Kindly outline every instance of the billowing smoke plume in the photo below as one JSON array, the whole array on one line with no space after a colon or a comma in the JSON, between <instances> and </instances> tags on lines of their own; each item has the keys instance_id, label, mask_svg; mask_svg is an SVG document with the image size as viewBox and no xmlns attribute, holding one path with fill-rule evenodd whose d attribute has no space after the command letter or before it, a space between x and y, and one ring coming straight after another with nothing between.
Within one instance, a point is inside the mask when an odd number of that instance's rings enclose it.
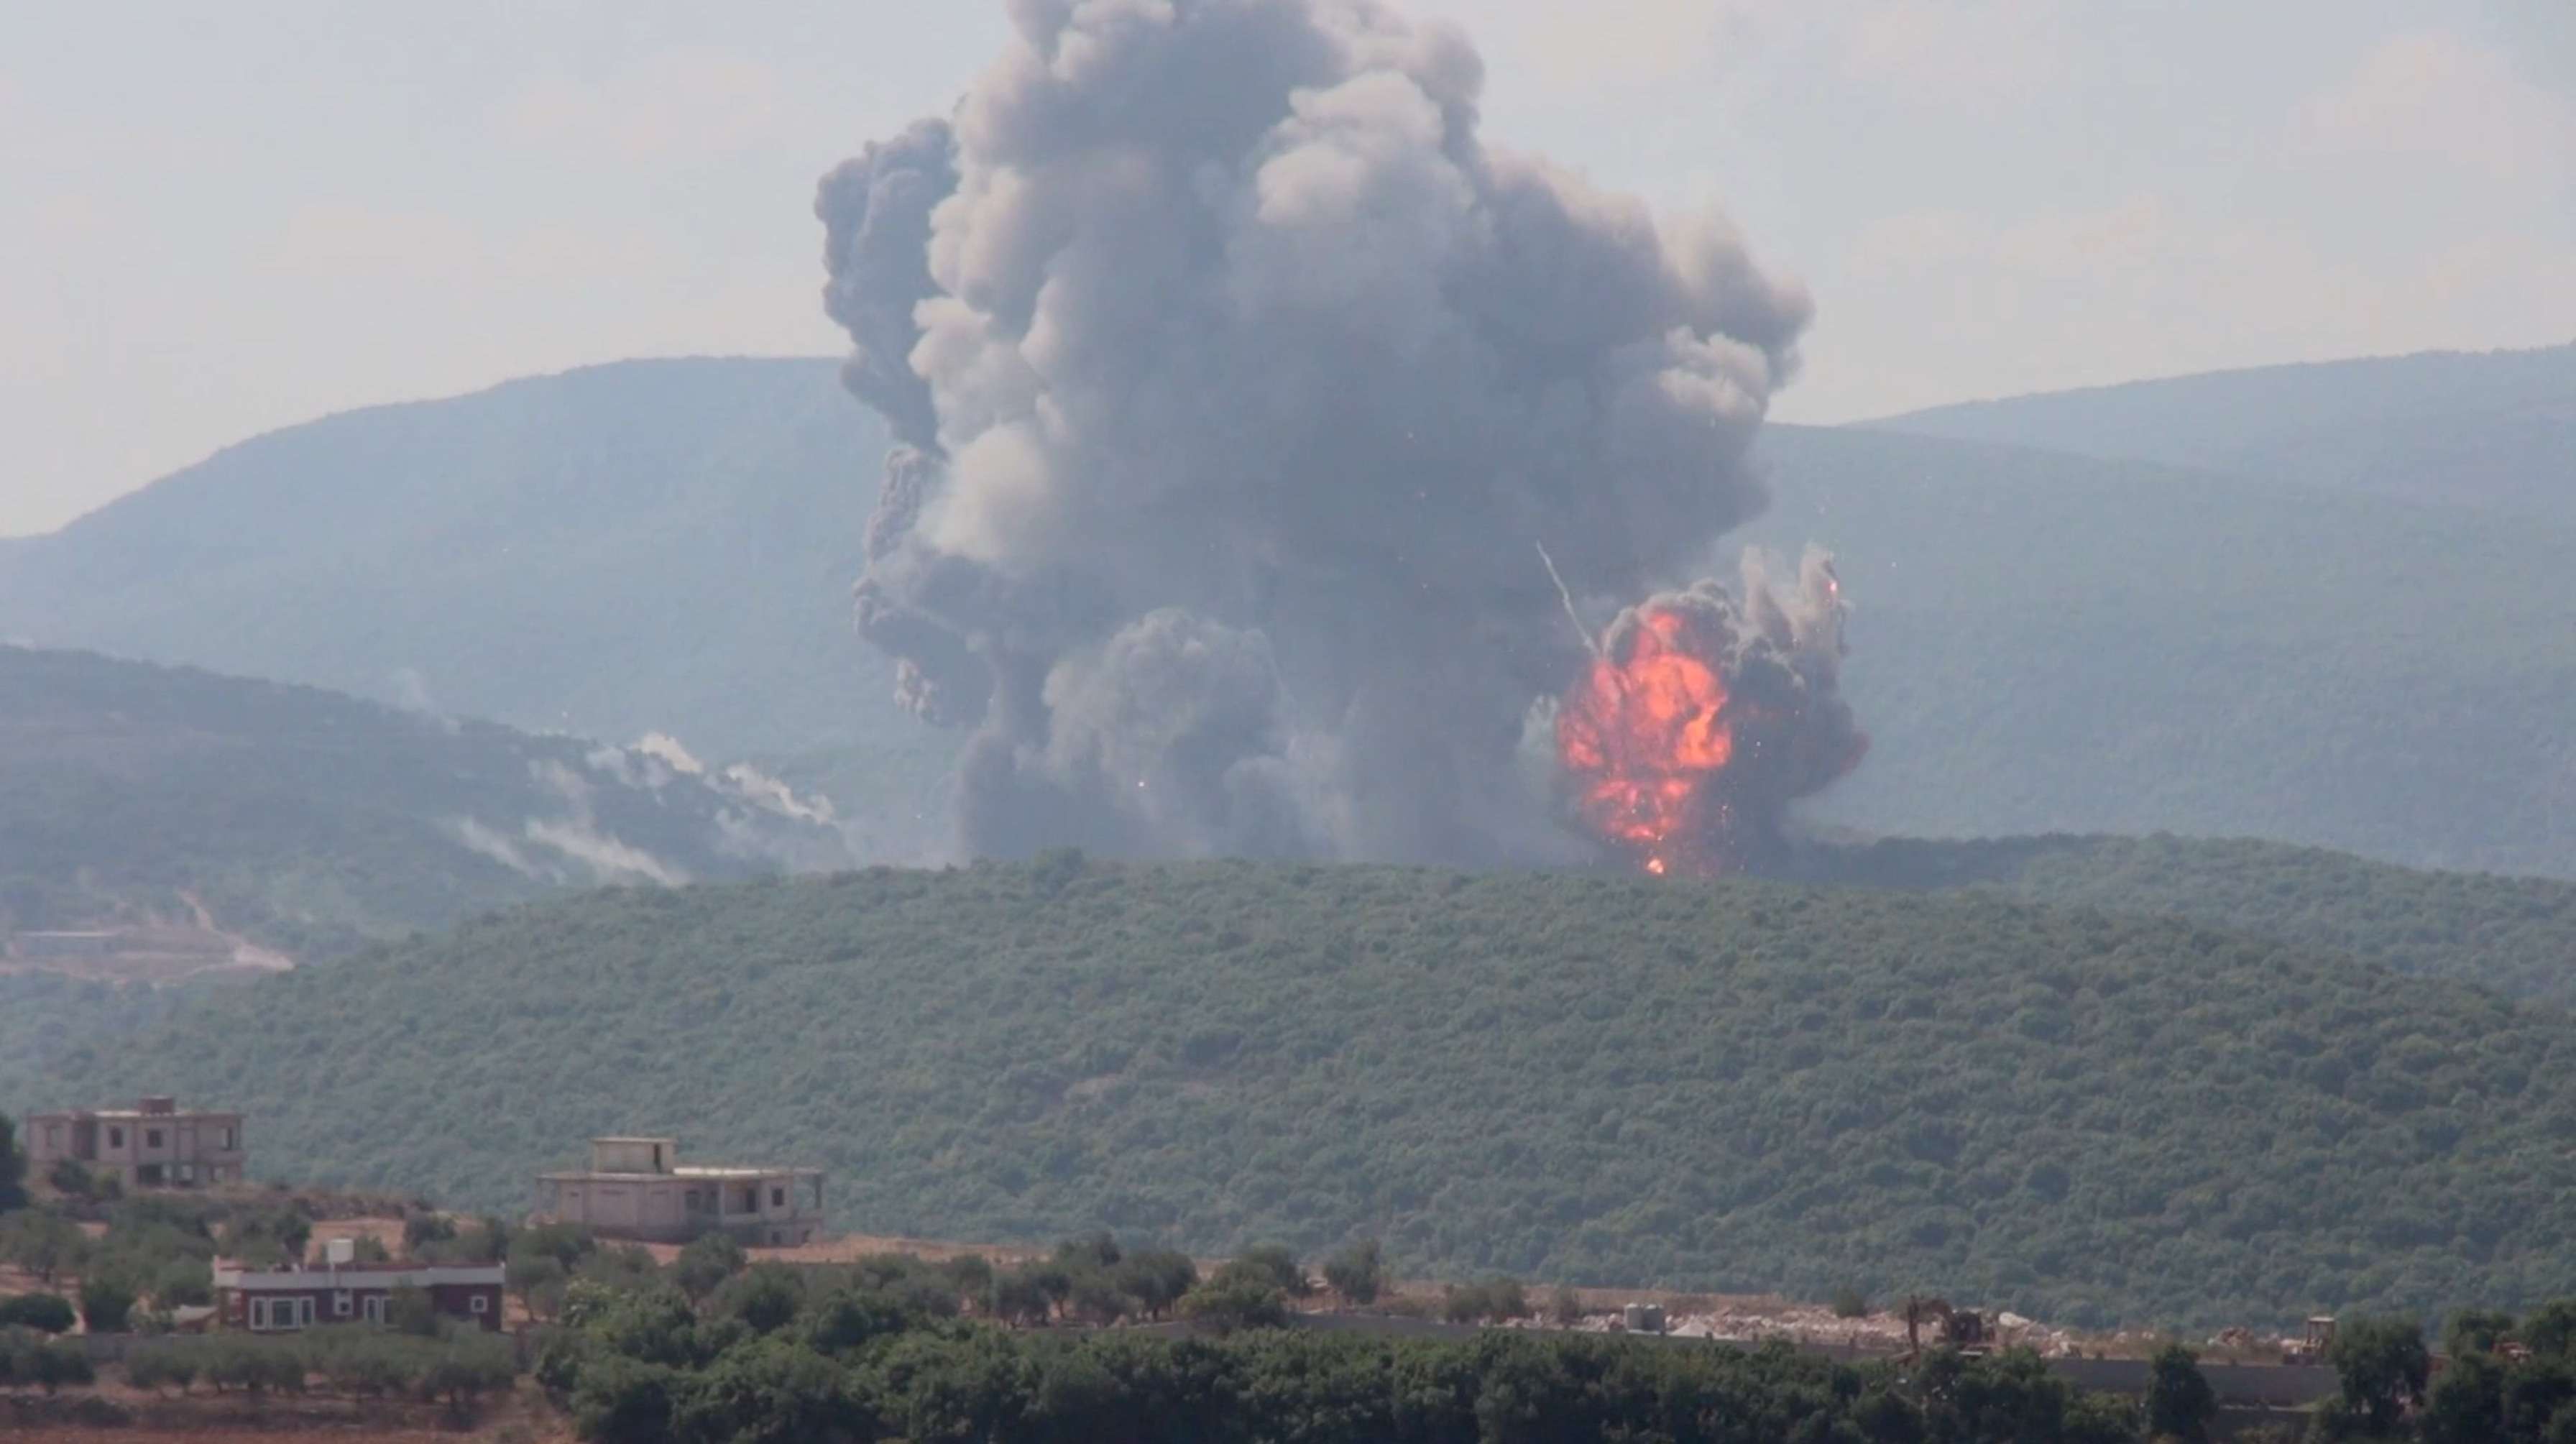
<instances>
[{"instance_id":1,"label":"billowing smoke plume","mask_svg":"<svg viewBox=\"0 0 2576 1444\"><path fill-rule=\"evenodd\" d=\"M1009 0L1014 39L952 113L869 147L822 182L831 314L855 339L847 385L886 417L896 438L856 600L862 633L899 662L903 699L931 721L976 727L961 779L966 847L1005 856L1063 843L1134 853L1242 853L1475 862L1583 856L1558 788L1528 786L1520 755L1530 709L1582 675L1588 648L1534 549L1542 544L1579 598L1629 599L1693 575L1717 537L1765 504L1743 457L1810 312L1803 293L1764 274L1722 218L1659 223L1640 203L1479 138L1480 58L1453 26L1409 23L1373 0ZM1795 614L1749 597L1739 631L1768 638ZM1808 714L1830 710L1831 676L1783 662L1807 687Z\"/></svg>"}]
</instances>

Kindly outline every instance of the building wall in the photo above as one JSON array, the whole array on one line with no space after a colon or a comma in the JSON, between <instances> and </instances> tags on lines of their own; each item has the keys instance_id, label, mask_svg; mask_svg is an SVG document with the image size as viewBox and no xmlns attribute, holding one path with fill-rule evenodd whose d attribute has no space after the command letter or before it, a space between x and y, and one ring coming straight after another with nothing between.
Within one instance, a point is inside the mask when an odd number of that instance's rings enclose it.
<instances>
[{"instance_id":1,"label":"building wall","mask_svg":"<svg viewBox=\"0 0 2576 1444\"><path fill-rule=\"evenodd\" d=\"M689 1176L590 1175L552 1177L539 1181L538 1212L556 1220L587 1225L603 1235L664 1242L681 1241L719 1227L757 1244L810 1242L821 1222L817 1180L786 1173L741 1179Z\"/></svg>"},{"instance_id":2,"label":"building wall","mask_svg":"<svg viewBox=\"0 0 2576 1444\"><path fill-rule=\"evenodd\" d=\"M335 1283L327 1273L286 1286L267 1285L226 1287L218 1290L218 1316L226 1328L257 1332L290 1332L295 1330L256 1325L252 1302L299 1298L308 1301L313 1327L368 1322L368 1299L381 1300L379 1307L389 1307L394 1288L388 1283L343 1278ZM435 1312L494 1332L502 1328L503 1288L499 1282L470 1283L437 1283L424 1289ZM339 1312L345 1298L347 1313Z\"/></svg>"},{"instance_id":3,"label":"building wall","mask_svg":"<svg viewBox=\"0 0 2576 1444\"><path fill-rule=\"evenodd\" d=\"M197 1186L241 1181L246 1160L242 1116L234 1113L139 1114L121 1111L108 1114L42 1114L27 1117L23 1130L32 1173L40 1177L64 1157L116 1173L127 1187Z\"/></svg>"}]
</instances>

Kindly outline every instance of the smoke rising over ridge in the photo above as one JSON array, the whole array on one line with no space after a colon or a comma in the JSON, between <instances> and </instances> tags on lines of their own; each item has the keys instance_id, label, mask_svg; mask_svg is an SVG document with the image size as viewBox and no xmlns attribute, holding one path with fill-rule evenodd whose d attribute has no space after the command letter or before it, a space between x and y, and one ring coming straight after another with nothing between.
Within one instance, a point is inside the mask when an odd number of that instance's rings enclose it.
<instances>
[{"instance_id":1,"label":"smoke rising over ridge","mask_svg":"<svg viewBox=\"0 0 2576 1444\"><path fill-rule=\"evenodd\" d=\"M1687 582L1719 536L1765 505L1744 455L1810 313L1802 291L1763 272L1723 218L1659 222L1641 203L1479 137L1480 59L1454 26L1411 23L1370 0L1010 0L1014 39L947 118L920 121L824 178L828 311L856 343L844 377L896 437L856 599L862 634L897 660L903 700L930 721L977 728L961 776L963 844L982 855L1070 843L1109 851L1491 862L1585 856L1561 789L1529 764L1548 702L1580 676L1591 653L1534 546L1544 546L1574 598L1598 609ZM1789 615L1764 593L1741 604L1760 618Z\"/></svg>"}]
</instances>

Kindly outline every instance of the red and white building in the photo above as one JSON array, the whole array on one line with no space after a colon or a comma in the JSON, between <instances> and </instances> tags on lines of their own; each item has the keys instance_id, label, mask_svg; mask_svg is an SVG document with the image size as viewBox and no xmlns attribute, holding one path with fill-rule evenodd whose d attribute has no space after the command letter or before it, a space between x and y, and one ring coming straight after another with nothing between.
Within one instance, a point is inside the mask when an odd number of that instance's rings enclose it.
<instances>
[{"instance_id":1,"label":"red and white building","mask_svg":"<svg viewBox=\"0 0 2576 1444\"><path fill-rule=\"evenodd\" d=\"M217 1314L222 1327L256 1333L292 1332L319 1325L386 1322L391 1299L397 1289L410 1288L424 1292L436 1312L495 1332L502 1327L504 1268L499 1265L437 1265L406 1263L338 1263L303 1269L259 1270L219 1267L214 1274Z\"/></svg>"}]
</instances>

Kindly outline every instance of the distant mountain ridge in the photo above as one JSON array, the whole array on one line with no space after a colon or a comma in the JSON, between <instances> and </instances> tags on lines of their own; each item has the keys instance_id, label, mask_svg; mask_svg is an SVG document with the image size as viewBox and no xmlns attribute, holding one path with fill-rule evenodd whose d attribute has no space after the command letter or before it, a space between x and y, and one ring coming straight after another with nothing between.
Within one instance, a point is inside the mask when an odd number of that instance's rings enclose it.
<instances>
[{"instance_id":1,"label":"distant mountain ridge","mask_svg":"<svg viewBox=\"0 0 2576 1444\"><path fill-rule=\"evenodd\" d=\"M2267 480L2576 521L2576 344L2535 350L2433 353L2235 370L1937 407L1866 422L1868 429L2037 448L2232 473Z\"/></svg>"},{"instance_id":2,"label":"distant mountain ridge","mask_svg":"<svg viewBox=\"0 0 2576 1444\"><path fill-rule=\"evenodd\" d=\"M1756 446L1777 498L1770 514L1721 546L1833 547L1856 606L1844 686L1875 742L1870 760L1815 808L1823 823L1865 833L1961 836L2077 831L2273 837L2422 866L2576 875L2576 749L2564 726L2576 679L2576 524L2379 496L2356 484L2263 482L2176 466L1866 429L1769 427ZM467 397L354 412L247 442L48 536L0 550L0 636L278 677L535 728L626 738L667 731L704 754L761 759L795 784L829 788L868 859L943 857L947 780L961 736L926 728L892 704L889 669L851 633L848 605L884 437L822 359L627 362L512 383ZM2553 353L2444 360L2414 395L2476 399L2481 366L2501 368L2492 395L2525 397L2546 418ZM2300 377L2299 425L2334 416L2332 378L2394 375L2374 361Z\"/></svg>"}]
</instances>

